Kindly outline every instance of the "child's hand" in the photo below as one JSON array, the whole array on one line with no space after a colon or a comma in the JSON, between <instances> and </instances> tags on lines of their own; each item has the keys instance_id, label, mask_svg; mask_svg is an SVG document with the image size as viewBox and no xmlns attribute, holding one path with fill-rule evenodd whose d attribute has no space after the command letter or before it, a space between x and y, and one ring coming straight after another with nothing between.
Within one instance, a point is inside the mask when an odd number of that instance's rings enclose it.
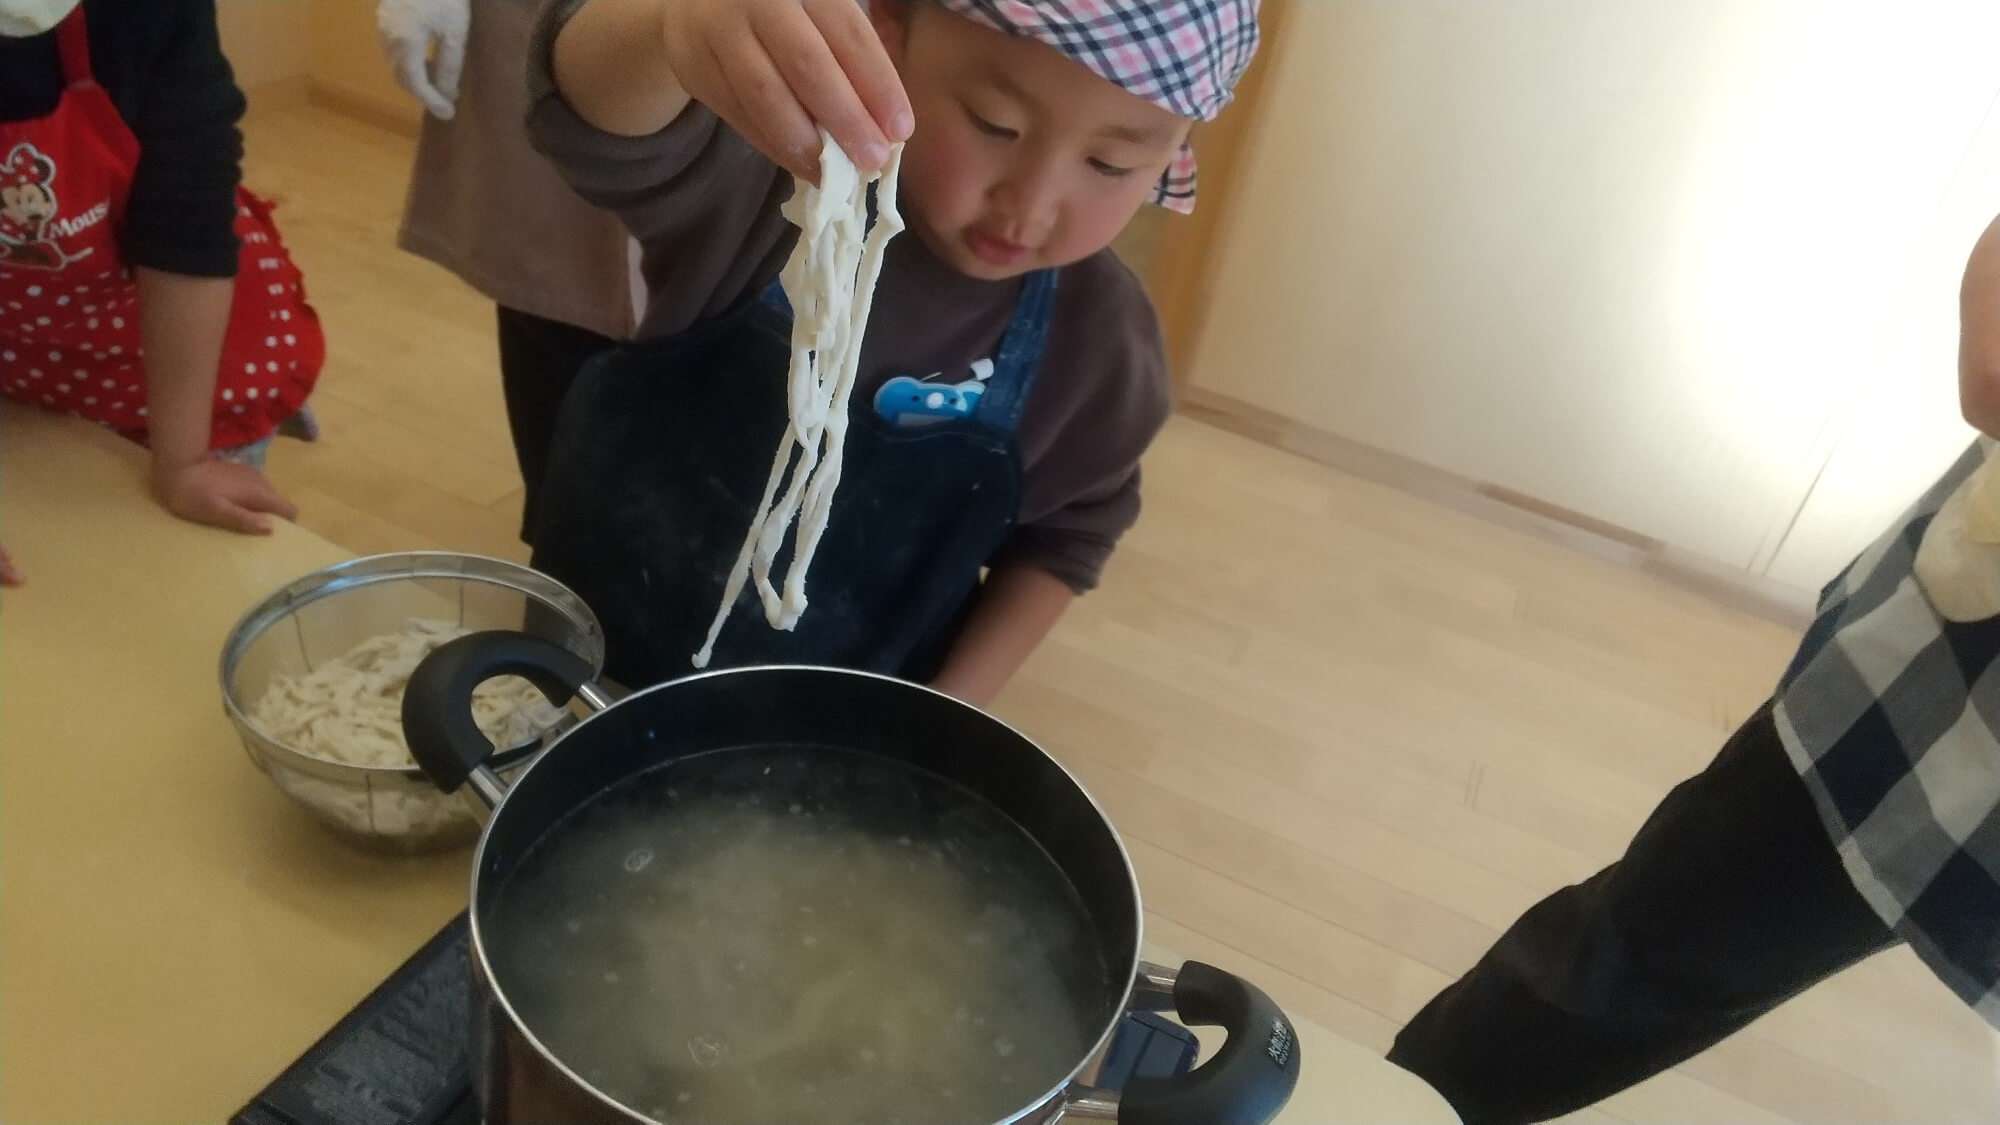
<instances>
[{"instance_id":1,"label":"child's hand","mask_svg":"<svg viewBox=\"0 0 2000 1125\"><path fill-rule=\"evenodd\" d=\"M791 173L817 183L822 126L857 166L871 172L887 161L889 145L908 139L914 120L905 89L863 5L851 0L666 0L661 16L668 63L682 88L742 134L751 144Z\"/></svg>"},{"instance_id":2,"label":"child's hand","mask_svg":"<svg viewBox=\"0 0 2000 1125\"><path fill-rule=\"evenodd\" d=\"M16 568L10 555L4 547L0 547L0 587L15 587L23 585L25 581L24 575Z\"/></svg>"},{"instance_id":3,"label":"child's hand","mask_svg":"<svg viewBox=\"0 0 2000 1125\"><path fill-rule=\"evenodd\" d=\"M153 479L154 494L164 506L181 518L248 534L267 534L271 529L270 514L289 520L296 517L298 508L282 496L260 471L250 466L205 458L180 467L156 467Z\"/></svg>"}]
</instances>

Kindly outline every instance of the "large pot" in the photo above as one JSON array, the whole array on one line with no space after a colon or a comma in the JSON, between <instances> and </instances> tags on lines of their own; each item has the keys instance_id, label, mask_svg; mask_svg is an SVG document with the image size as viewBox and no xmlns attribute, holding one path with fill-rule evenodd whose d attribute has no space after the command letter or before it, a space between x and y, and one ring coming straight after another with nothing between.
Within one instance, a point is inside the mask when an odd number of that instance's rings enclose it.
<instances>
[{"instance_id":1,"label":"large pot","mask_svg":"<svg viewBox=\"0 0 2000 1125\"><path fill-rule=\"evenodd\" d=\"M582 1125L655 1121L596 1089L542 1044L517 1013L490 957L496 896L530 849L564 818L609 788L655 767L698 768L688 757L777 746L802 746L877 755L929 771L984 798L1034 838L1079 893L1124 1004L1109 1011L1096 1038L1065 1080L998 1122L1042 1125L1060 1120L1120 1121L1133 1125L1261 1125L1276 1116L1296 1085L1300 1050L1290 1022L1263 992L1229 973L1191 961L1175 971L1140 961L1142 908L1131 863L1113 827L1075 779L1029 739L975 708L920 686L870 674L825 668L777 667L718 671L654 687L613 703L591 682L592 668L564 649L520 633L482 633L439 648L413 675L403 703L406 736L418 763L448 792L468 783L494 808L478 846L472 876L470 922L472 1071L487 1125ZM470 694L480 682L505 673L527 677L560 705L575 697L597 712L560 738L505 791L484 764L492 749L471 719ZM1118 1095L1092 1086L1111 1039L1127 1010L1172 1011L1186 1024L1226 1028L1228 1040L1211 1060L1178 1079L1135 1079Z\"/></svg>"}]
</instances>

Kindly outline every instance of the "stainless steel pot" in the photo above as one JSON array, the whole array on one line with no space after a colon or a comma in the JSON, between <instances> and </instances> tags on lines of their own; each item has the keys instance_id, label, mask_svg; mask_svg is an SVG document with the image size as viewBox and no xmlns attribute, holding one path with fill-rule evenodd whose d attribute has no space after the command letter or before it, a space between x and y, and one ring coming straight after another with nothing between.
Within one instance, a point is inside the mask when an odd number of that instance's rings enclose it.
<instances>
[{"instance_id":1,"label":"stainless steel pot","mask_svg":"<svg viewBox=\"0 0 2000 1125\"><path fill-rule=\"evenodd\" d=\"M570 813L629 777L690 756L774 746L806 746L876 755L928 770L985 798L1034 837L1078 890L1099 936L1103 961L1124 984L1125 1007L1112 1013L1065 1081L996 1124L1113 1120L1131 1125L1262 1125L1277 1115L1295 1087L1301 1057L1292 1024L1263 992L1229 973L1192 961L1175 970L1140 961L1142 909L1131 863L1113 827L1075 779L1028 738L970 706L920 686L870 674L825 668L777 667L720 671L664 684L613 703L593 684L590 665L558 646L517 633L484 633L449 643L422 664L406 690L403 713L407 740L424 771L448 793L468 783L495 808L474 855L470 919L472 1071L487 1125L625 1125L655 1121L593 1088L524 1026L489 958L489 930L497 894L532 847ZM504 673L527 677L560 706L575 696L598 712L566 733L505 789L485 764L493 749L472 720L470 699L477 684ZM1178 1079L1135 1079L1118 1095L1094 1088L1098 1067L1126 1010L1171 1011L1189 1025L1224 1027L1228 1041L1210 1061Z\"/></svg>"}]
</instances>

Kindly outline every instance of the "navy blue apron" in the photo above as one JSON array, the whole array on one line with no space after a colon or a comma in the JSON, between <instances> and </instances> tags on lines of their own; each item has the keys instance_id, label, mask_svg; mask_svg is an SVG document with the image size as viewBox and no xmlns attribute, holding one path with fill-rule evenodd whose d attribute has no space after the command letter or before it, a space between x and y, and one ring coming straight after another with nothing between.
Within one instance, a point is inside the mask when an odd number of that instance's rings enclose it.
<instances>
[{"instance_id":1,"label":"navy blue apron","mask_svg":"<svg viewBox=\"0 0 2000 1125\"><path fill-rule=\"evenodd\" d=\"M532 565L569 586L591 606L606 628L608 678L634 688L690 674L768 479L773 454L789 425L787 398L791 316L775 283L764 296L715 321L665 340L624 345L591 361L568 392L558 418L533 539ZM752 585L746 583L716 646L712 668L792 662L856 668L925 683L937 673L980 585L983 567L1014 529L1022 488L1016 428L1042 359L1056 286L1054 270L1028 275L980 399L970 417L913 428L893 426L858 396L852 407L842 478L805 587L809 605L794 632L771 629ZM790 531L773 580L789 566Z\"/></svg>"}]
</instances>

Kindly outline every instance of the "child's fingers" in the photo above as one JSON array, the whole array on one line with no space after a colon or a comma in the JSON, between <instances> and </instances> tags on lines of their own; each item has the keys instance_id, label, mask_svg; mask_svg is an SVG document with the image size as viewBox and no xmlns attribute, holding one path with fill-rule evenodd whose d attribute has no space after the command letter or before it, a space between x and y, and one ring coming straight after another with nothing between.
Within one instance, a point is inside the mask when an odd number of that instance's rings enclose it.
<instances>
[{"instance_id":1,"label":"child's fingers","mask_svg":"<svg viewBox=\"0 0 2000 1125\"><path fill-rule=\"evenodd\" d=\"M746 138L789 171L815 180L820 143L818 129L754 32L746 27L739 37L717 45L718 52L730 60L722 76L742 115L734 122L742 132L747 125ZM790 4L754 5L758 9L789 10Z\"/></svg>"},{"instance_id":2,"label":"child's fingers","mask_svg":"<svg viewBox=\"0 0 2000 1125\"><path fill-rule=\"evenodd\" d=\"M702 96L703 103L720 118L734 129L757 151L773 158L787 173L817 182L817 162L787 162L776 159L788 147L780 142L775 142L766 136L756 119L747 112L725 79L718 76L712 89Z\"/></svg>"},{"instance_id":3,"label":"child's fingers","mask_svg":"<svg viewBox=\"0 0 2000 1125\"><path fill-rule=\"evenodd\" d=\"M271 529L270 519L226 494L219 494L206 497L195 514L199 522L245 534L268 534Z\"/></svg>"},{"instance_id":4,"label":"child's fingers","mask_svg":"<svg viewBox=\"0 0 2000 1125\"><path fill-rule=\"evenodd\" d=\"M298 516L298 504L286 499L275 488L265 487L242 497L238 502L253 512L268 512L285 520L296 520Z\"/></svg>"},{"instance_id":5,"label":"child's fingers","mask_svg":"<svg viewBox=\"0 0 2000 1125\"><path fill-rule=\"evenodd\" d=\"M25 577L15 565L11 556L4 548L0 548L0 586L12 587L23 585L25 581Z\"/></svg>"},{"instance_id":6,"label":"child's fingers","mask_svg":"<svg viewBox=\"0 0 2000 1125\"><path fill-rule=\"evenodd\" d=\"M271 515L287 519L296 518L297 508L278 491L261 472L249 466L219 462L207 462L199 467L199 475L188 483L184 505L174 504L176 512L200 522L247 534L268 534L272 529Z\"/></svg>"},{"instance_id":7,"label":"child's fingers","mask_svg":"<svg viewBox=\"0 0 2000 1125\"><path fill-rule=\"evenodd\" d=\"M718 78L716 86L701 95L700 101L718 117L741 135L748 144L760 153L770 154L774 148L759 131L754 121L750 120L726 82Z\"/></svg>"},{"instance_id":8,"label":"child's fingers","mask_svg":"<svg viewBox=\"0 0 2000 1125\"><path fill-rule=\"evenodd\" d=\"M768 5L759 10L767 13L760 21L759 34L767 53L777 64L793 95L815 125L828 131L856 165L871 172L887 160L889 140L862 99L853 77L845 70L822 29L806 12L789 5ZM851 16L866 25L858 5L836 0ZM819 147L816 130L814 148Z\"/></svg>"},{"instance_id":9,"label":"child's fingers","mask_svg":"<svg viewBox=\"0 0 2000 1125\"><path fill-rule=\"evenodd\" d=\"M271 514L286 520L295 520L298 514L298 507L267 482L260 481L259 486L238 501L245 507L253 511Z\"/></svg>"},{"instance_id":10,"label":"child's fingers","mask_svg":"<svg viewBox=\"0 0 2000 1125\"><path fill-rule=\"evenodd\" d=\"M261 472L249 466L237 466L223 497L234 506L253 513L266 513L290 520L297 516L297 507L281 494ZM268 521L259 520L260 526L268 530Z\"/></svg>"},{"instance_id":11,"label":"child's fingers","mask_svg":"<svg viewBox=\"0 0 2000 1125\"><path fill-rule=\"evenodd\" d=\"M868 14L866 7L847 0L805 0L804 6L845 77L886 142L897 143L907 140L915 124L907 92Z\"/></svg>"}]
</instances>

